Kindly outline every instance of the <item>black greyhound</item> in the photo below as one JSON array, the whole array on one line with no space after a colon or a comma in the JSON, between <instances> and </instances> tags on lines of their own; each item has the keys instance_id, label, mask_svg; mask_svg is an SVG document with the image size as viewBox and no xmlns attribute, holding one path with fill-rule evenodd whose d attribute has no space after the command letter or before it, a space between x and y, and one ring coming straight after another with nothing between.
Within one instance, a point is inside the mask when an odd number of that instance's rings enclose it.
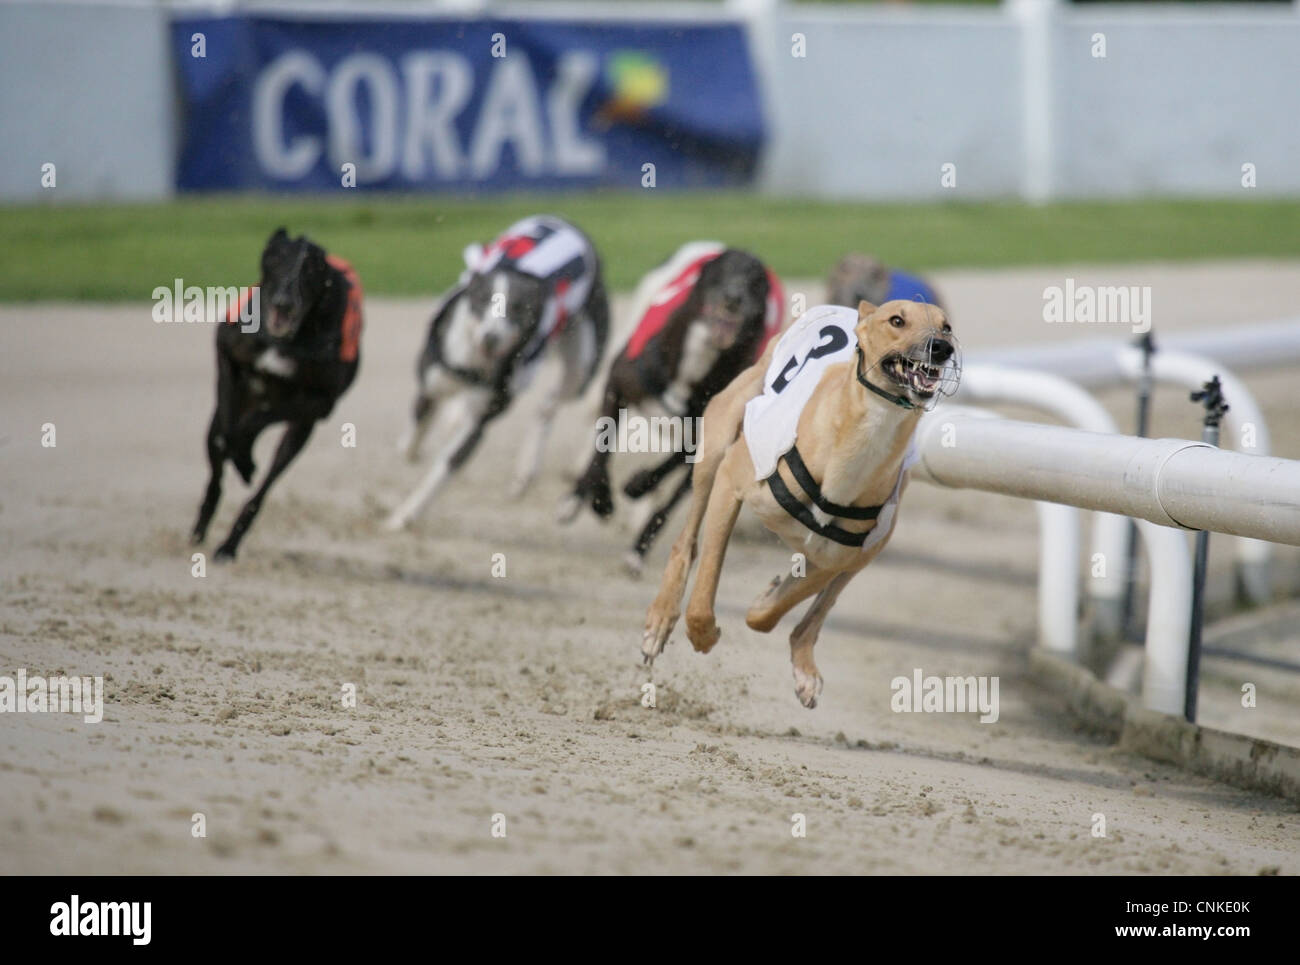
<instances>
[{"instance_id":1,"label":"black greyhound","mask_svg":"<svg viewBox=\"0 0 1300 965\"><path fill-rule=\"evenodd\" d=\"M330 255L303 235L291 239L282 227L270 237L261 255L261 277L258 288L248 290L216 331L217 378L216 407L206 437L211 474L191 537L194 544L202 543L221 496L223 467L229 459L245 483L250 485L255 471L251 450L259 433L276 422L289 423L263 482L242 509L225 542L216 551L216 559L233 559L272 484L304 447L317 421L326 418L355 378L359 364L362 293L358 277L347 262ZM269 312L261 311L264 299ZM252 324L240 324L242 316Z\"/></svg>"}]
</instances>

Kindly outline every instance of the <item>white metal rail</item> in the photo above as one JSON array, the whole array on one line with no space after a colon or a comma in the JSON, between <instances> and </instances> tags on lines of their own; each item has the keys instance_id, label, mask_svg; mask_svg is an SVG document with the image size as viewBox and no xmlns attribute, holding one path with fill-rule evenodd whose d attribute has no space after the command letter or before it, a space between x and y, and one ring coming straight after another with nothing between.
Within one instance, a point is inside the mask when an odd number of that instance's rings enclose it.
<instances>
[{"instance_id":1,"label":"white metal rail","mask_svg":"<svg viewBox=\"0 0 1300 965\"><path fill-rule=\"evenodd\" d=\"M1152 560L1152 604L1148 619L1144 703L1152 709L1181 714L1186 675L1189 607L1180 602L1190 586L1191 575L1185 540L1176 529L1199 529L1300 546L1300 461L1234 453L1189 440L1140 438L1004 420L948 406L926 415L916 433L920 457L912 476L952 488L969 488L1134 517L1153 525L1138 525Z\"/></svg>"}]
</instances>

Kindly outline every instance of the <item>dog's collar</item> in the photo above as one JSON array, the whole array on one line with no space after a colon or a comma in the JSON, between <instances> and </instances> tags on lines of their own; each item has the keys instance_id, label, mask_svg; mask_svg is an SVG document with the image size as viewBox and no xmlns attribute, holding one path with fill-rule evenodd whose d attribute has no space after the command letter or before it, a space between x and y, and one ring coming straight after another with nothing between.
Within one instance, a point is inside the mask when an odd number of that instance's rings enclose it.
<instances>
[{"instance_id":1,"label":"dog's collar","mask_svg":"<svg viewBox=\"0 0 1300 965\"><path fill-rule=\"evenodd\" d=\"M857 380L866 388L889 401L903 408L908 410L917 408L916 404L902 395L892 393L875 385L867 380L863 372L864 355L860 343L856 348L857 359L855 373Z\"/></svg>"}]
</instances>

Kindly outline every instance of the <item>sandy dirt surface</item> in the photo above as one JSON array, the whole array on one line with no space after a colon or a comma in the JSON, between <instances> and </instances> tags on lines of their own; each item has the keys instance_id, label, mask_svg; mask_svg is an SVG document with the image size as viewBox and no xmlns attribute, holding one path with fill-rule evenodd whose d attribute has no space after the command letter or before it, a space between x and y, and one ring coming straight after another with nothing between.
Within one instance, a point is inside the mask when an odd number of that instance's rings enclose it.
<instances>
[{"instance_id":1,"label":"sandy dirt surface","mask_svg":"<svg viewBox=\"0 0 1300 965\"><path fill-rule=\"evenodd\" d=\"M410 533L385 535L378 524L417 479L393 448L407 412L429 302L370 300L359 379L270 497L237 562L194 577L186 538L206 475L202 441L214 394L210 326L154 324L147 305L0 307L0 673L104 675L105 719L96 725L67 714L0 715L0 871L47 873L496 872L649 873L1300 873L1300 817L1295 806L1130 756L1087 734L1024 673L1035 624L1036 524L1032 506L1011 499L912 486L893 545L841 598L817 649L827 688L817 710L802 709L793 693L786 640L792 617L767 636L746 629L743 610L790 555L751 523L741 524L718 593L723 640L710 656L694 654L680 632L650 673L639 662L640 627L666 551L665 538L640 582L620 572L628 523L556 525L551 515L584 434L582 412L563 410L543 479L519 502L505 492L529 397L500 421L478 455ZM1079 336L1080 331L1039 322L1043 287L1071 274L1082 283L1151 284L1162 331L1268 319L1294 312L1300 264L1248 264L939 274L966 348ZM890 681L920 668L927 675L997 675L1001 710L996 724L965 714L893 713ZM1293 372L1247 378L1267 405L1279 454L1300 457ZM1162 400L1157 432L1195 436L1196 415L1175 393ZM207 550L226 532L246 492L228 469L226 495ZM1265 693L1296 704L1292 677ZM1227 693L1248 670L1220 665ZM268 465L276 431L257 447L259 466ZM656 684L656 708L640 705L645 682ZM41 446L43 424L55 424L57 446ZM356 448L341 445L344 423L356 426ZM1280 570L1295 578L1295 554L1282 552ZM1129 400L1106 396L1127 425ZM806 837L792 836L793 815L806 817ZM355 709L340 700L347 683L356 685ZM505 837L493 837L493 815L504 815ZM205 818L206 837L192 835L195 814Z\"/></svg>"}]
</instances>

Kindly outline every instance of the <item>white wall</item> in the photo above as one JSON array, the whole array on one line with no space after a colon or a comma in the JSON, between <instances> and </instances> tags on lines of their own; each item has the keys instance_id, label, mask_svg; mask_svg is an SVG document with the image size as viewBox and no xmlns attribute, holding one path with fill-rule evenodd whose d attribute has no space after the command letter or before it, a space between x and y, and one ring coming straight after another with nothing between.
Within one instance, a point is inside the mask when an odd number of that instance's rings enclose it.
<instances>
[{"instance_id":1,"label":"white wall","mask_svg":"<svg viewBox=\"0 0 1300 965\"><path fill-rule=\"evenodd\" d=\"M171 194L174 164L174 98L166 32L167 8L156 4L123 5L46 3L0 3L0 199L16 201L81 201L95 199L157 199ZM47 162L55 163L56 188L41 187L41 168Z\"/></svg>"},{"instance_id":2,"label":"white wall","mask_svg":"<svg viewBox=\"0 0 1300 965\"><path fill-rule=\"evenodd\" d=\"M1258 195L1300 195L1300 12L1295 7L1140 3L1072 5L1025 0L990 9L817 8L771 5L763 50L774 129L762 186L770 192L836 198L1034 197L1030 140L1046 159L1045 186L1053 197L1116 197L1150 195L1243 196L1242 164L1256 165ZM1037 12L1047 15L1044 91L1030 89L1024 18ZM1025 126L1035 93L1045 96L1050 120L1045 130ZM957 188L949 192L939 185L943 163L956 164ZM806 59L791 56L792 36L803 33L808 41ZM1106 57L1093 57L1094 34L1105 35Z\"/></svg>"},{"instance_id":3,"label":"white wall","mask_svg":"<svg viewBox=\"0 0 1300 965\"><path fill-rule=\"evenodd\" d=\"M1104 196L1154 193L1241 196L1242 163L1256 164L1259 194L1300 194L1300 15L1290 9L1263 5L1263 9L1235 11L1224 8L1149 9L1145 4L1091 18L1075 9L1061 22L1054 39L1056 80L1055 183L1061 195ZM1108 57L1102 61L1089 56L1092 34L1105 33Z\"/></svg>"},{"instance_id":4,"label":"white wall","mask_svg":"<svg viewBox=\"0 0 1300 965\"><path fill-rule=\"evenodd\" d=\"M766 88L772 124L770 148L765 163L763 185L767 192L837 198L939 197L952 195L940 186L941 165L956 163L958 188L963 196L1008 196L1016 193L1021 182L1022 132L1019 104L1018 31L1011 19L981 10L968 15L960 11L843 11L833 8L784 15L771 33ZM794 35L806 38L806 57L792 56Z\"/></svg>"}]
</instances>

